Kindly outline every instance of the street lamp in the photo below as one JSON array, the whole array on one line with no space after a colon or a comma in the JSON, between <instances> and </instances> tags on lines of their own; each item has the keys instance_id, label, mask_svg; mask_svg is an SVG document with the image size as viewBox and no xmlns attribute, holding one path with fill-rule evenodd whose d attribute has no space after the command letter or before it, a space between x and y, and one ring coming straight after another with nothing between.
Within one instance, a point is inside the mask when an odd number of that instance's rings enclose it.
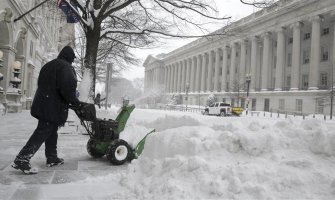
<instances>
[{"instance_id":1,"label":"street lamp","mask_svg":"<svg viewBox=\"0 0 335 200\"><path fill-rule=\"evenodd\" d=\"M2 57L3 57L3 53L0 49L0 68L3 67L2 62L3 62ZM3 75L4 74L0 73L0 81L4 80L3 79ZM2 89L4 88L0 87L0 92L4 90Z\"/></svg>"},{"instance_id":2,"label":"street lamp","mask_svg":"<svg viewBox=\"0 0 335 200\"><path fill-rule=\"evenodd\" d=\"M188 95L190 87L189 83L186 83L186 98L185 96L186 104L186 110L187 112L188 102Z\"/></svg>"},{"instance_id":3,"label":"street lamp","mask_svg":"<svg viewBox=\"0 0 335 200\"><path fill-rule=\"evenodd\" d=\"M246 101L247 99L246 110L246 115L248 115L248 111L249 97L249 88L251 80L251 75L249 72L247 75L246 73L246 77L247 89L247 97Z\"/></svg>"},{"instance_id":4,"label":"street lamp","mask_svg":"<svg viewBox=\"0 0 335 200\"><path fill-rule=\"evenodd\" d=\"M13 79L9 82L13 84L13 88L14 88L18 89L19 85L20 83L21 85L21 79L20 81L19 77L21 66L21 62L19 61L15 61L12 66L14 70L13 72L14 76L13 74ZM18 93L20 93L20 90L18 90Z\"/></svg>"}]
</instances>

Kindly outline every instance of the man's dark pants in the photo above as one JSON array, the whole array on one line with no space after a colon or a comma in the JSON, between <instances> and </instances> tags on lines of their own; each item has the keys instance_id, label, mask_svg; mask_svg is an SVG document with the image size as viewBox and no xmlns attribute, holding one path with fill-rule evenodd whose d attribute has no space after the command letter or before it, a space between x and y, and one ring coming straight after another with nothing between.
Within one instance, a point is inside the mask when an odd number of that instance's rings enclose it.
<instances>
[{"instance_id":1,"label":"man's dark pants","mask_svg":"<svg viewBox=\"0 0 335 200\"><path fill-rule=\"evenodd\" d=\"M57 145L58 133L57 135L58 126L57 124L43 121L39 120L38 125L34 132L26 144L19 153L16 158L16 160L25 162L29 162L30 160L38 150L43 143L44 141L45 145L45 154L46 158L57 157Z\"/></svg>"}]
</instances>

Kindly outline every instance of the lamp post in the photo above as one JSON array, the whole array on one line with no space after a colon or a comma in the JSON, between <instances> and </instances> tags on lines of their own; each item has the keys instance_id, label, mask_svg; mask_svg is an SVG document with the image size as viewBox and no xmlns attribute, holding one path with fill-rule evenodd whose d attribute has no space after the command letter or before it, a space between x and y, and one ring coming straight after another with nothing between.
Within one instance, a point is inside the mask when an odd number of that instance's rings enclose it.
<instances>
[{"instance_id":1,"label":"lamp post","mask_svg":"<svg viewBox=\"0 0 335 200\"><path fill-rule=\"evenodd\" d=\"M2 62L3 62L2 57L3 57L3 53L0 49L0 68L3 67ZM0 73L0 81L4 80L3 79L3 75L4 74ZM0 92L3 92L3 88L1 86L0 88Z\"/></svg>"},{"instance_id":2,"label":"lamp post","mask_svg":"<svg viewBox=\"0 0 335 200\"><path fill-rule=\"evenodd\" d=\"M333 107L334 93L334 73L333 75L334 71L333 73L334 68L333 70L334 65L332 63L331 74L332 78L331 83L331 95L330 100L331 98L330 113L330 120L332 120L333 111Z\"/></svg>"},{"instance_id":3,"label":"lamp post","mask_svg":"<svg viewBox=\"0 0 335 200\"><path fill-rule=\"evenodd\" d=\"M247 75L246 73L246 77L247 89L247 97L246 101L247 99L246 110L246 115L248 115L248 111L249 97L249 88L251 80L251 75L249 72Z\"/></svg>"},{"instance_id":4,"label":"lamp post","mask_svg":"<svg viewBox=\"0 0 335 200\"><path fill-rule=\"evenodd\" d=\"M190 87L189 83L186 83L186 98L185 96L186 100L185 98L186 102L186 112L188 108L187 109L188 105L188 95Z\"/></svg>"},{"instance_id":5,"label":"lamp post","mask_svg":"<svg viewBox=\"0 0 335 200\"><path fill-rule=\"evenodd\" d=\"M20 73L21 66L21 62L17 61L15 61L12 66L14 70L13 71L13 78L10 82L12 85L13 83L13 88L19 89L18 90L19 95L21 92L19 88L20 83L21 85L21 80L19 79L19 75L21 72Z\"/></svg>"}]
</instances>

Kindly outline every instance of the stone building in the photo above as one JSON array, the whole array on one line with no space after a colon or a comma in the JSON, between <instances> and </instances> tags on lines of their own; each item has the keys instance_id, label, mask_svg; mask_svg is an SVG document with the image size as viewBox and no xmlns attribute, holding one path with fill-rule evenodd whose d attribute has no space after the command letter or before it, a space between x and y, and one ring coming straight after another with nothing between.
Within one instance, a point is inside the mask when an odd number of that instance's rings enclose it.
<instances>
[{"instance_id":1,"label":"stone building","mask_svg":"<svg viewBox=\"0 0 335 200\"><path fill-rule=\"evenodd\" d=\"M218 101L224 101L235 106L247 107L251 110L294 113L299 114L309 114L314 113L329 114L330 106L330 94L333 84L334 72L333 68L335 48L335 0L280 0L277 5L256 12L217 31L225 31L229 34L210 40L203 38L199 39L160 57L148 56L144 64L145 70L145 90L148 91L154 88L164 88L166 95L180 94L184 97L188 94L188 102L183 97L183 103L204 105L209 94L214 93Z\"/></svg>"},{"instance_id":2,"label":"stone building","mask_svg":"<svg viewBox=\"0 0 335 200\"><path fill-rule=\"evenodd\" d=\"M0 0L0 49L3 53L2 62L3 67L0 67L0 72L3 76L3 80L0 83L1 90L0 93L0 102L7 107L8 112L16 112L25 109L29 109L31 105L33 97L37 88L37 80L40 69L44 64L57 56L60 49L66 45L74 46L74 26L66 24L66 19L61 10L57 8L55 1L51 1L38 8L34 11L28 14L18 21L14 22L16 18L42 1L43 0ZM13 87L12 80L22 81L17 88ZM16 64L18 76L15 80L14 73L14 63Z\"/></svg>"}]
</instances>

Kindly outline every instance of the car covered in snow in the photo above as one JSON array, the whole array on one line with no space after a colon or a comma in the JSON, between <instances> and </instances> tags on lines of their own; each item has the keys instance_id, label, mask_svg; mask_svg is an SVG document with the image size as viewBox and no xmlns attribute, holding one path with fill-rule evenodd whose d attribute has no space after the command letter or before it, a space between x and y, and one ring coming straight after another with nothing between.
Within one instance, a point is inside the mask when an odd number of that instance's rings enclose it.
<instances>
[{"instance_id":1,"label":"car covered in snow","mask_svg":"<svg viewBox=\"0 0 335 200\"><path fill-rule=\"evenodd\" d=\"M207 107L205 109L203 113L205 115L209 115L226 116L231 116L232 114L232 109L230 104L222 102L215 102L213 103Z\"/></svg>"}]
</instances>

